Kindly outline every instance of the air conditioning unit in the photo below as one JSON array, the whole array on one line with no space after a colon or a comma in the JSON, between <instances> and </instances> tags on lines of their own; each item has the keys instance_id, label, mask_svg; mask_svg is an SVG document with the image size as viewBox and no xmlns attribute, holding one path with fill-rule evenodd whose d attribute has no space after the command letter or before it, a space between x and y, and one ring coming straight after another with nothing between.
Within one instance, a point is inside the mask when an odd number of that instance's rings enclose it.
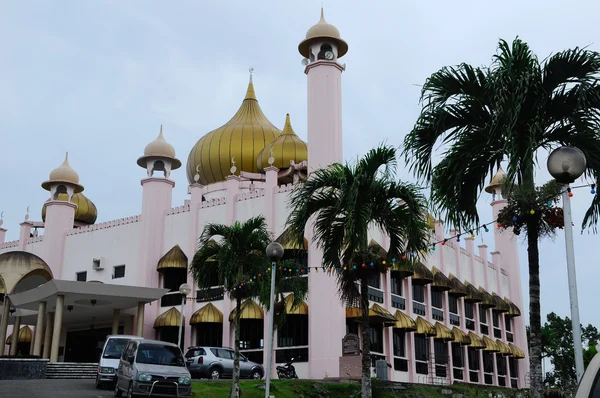
<instances>
[{"instance_id":1,"label":"air conditioning unit","mask_svg":"<svg viewBox=\"0 0 600 398\"><path fill-rule=\"evenodd\" d=\"M94 258L93 261L93 269L97 271L100 271L104 269L105 262L105 258L103 257L99 258Z\"/></svg>"}]
</instances>

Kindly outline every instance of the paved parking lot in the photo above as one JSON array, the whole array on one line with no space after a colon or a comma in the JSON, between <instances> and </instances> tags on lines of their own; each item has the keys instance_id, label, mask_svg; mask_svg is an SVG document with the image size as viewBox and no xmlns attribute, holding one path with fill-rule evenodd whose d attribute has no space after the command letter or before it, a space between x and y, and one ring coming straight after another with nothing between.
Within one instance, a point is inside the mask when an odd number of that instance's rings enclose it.
<instances>
[{"instance_id":1,"label":"paved parking lot","mask_svg":"<svg viewBox=\"0 0 600 398\"><path fill-rule=\"evenodd\" d=\"M93 379L75 380L58 380L44 379L42 380L22 380L0 381L0 397L15 398L88 398L94 397L95 398L114 397L112 389L99 390L95 388L95 382Z\"/></svg>"}]
</instances>

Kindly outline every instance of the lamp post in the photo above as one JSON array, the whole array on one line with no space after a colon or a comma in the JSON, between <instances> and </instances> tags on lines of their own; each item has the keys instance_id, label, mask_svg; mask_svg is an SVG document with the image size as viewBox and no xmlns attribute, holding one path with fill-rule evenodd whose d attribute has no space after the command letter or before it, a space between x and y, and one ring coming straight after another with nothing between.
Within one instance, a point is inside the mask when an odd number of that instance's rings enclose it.
<instances>
[{"instance_id":1,"label":"lamp post","mask_svg":"<svg viewBox=\"0 0 600 398\"><path fill-rule=\"evenodd\" d=\"M584 366L582 350L581 327L579 313L577 287L574 251L572 218L569 191L569 184L572 183L584 173L586 168L586 158L582 151L575 147L559 147L550 154L547 161L547 169L557 182L563 186L562 199L563 205L565 236L566 254L571 312L575 361L577 381L580 381L584 372Z\"/></svg>"},{"instance_id":2,"label":"lamp post","mask_svg":"<svg viewBox=\"0 0 600 398\"><path fill-rule=\"evenodd\" d=\"M271 273L270 302L270 310L268 338L267 363L265 390L265 398L269 398L272 366L273 344L273 338L274 318L275 314L274 307L275 283L276 264L282 257L284 253L284 248L279 242L272 242L267 247L266 252L267 258L272 262Z\"/></svg>"},{"instance_id":3,"label":"lamp post","mask_svg":"<svg viewBox=\"0 0 600 398\"><path fill-rule=\"evenodd\" d=\"M180 317L180 321L178 337L178 346L181 348L182 333L184 320L184 307L187 296L188 295L189 295L192 289L191 288L189 284L185 283L180 286L179 291L182 296L181 310Z\"/></svg>"}]
</instances>

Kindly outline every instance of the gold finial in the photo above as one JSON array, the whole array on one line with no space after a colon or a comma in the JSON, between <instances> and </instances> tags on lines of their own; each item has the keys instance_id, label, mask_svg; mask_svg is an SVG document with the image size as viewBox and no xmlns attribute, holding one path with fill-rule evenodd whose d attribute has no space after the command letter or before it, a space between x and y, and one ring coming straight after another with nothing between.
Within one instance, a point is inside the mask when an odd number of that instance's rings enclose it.
<instances>
[{"instance_id":1,"label":"gold finial","mask_svg":"<svg viewBox=\"0 0 600 398\"><path fill-rule=\"evenodd\" d=\"M254 91L253 82L253 73L254 69L251 67L249 70L250 73L249 82L248 88L246 93L245 100L250 99L256 100L256 96Z\"/></svg>"},{"instance_id":2,"label":"gold finial","mask_svg":"<svg viewBox=\"0 0 600 398\"><path fill-rule=\"evenodd\" d=\"M249 69L250 76L249 79L249 83L252 84L253 82L252 77L254 69L251 66Z\"/></svg>"}]
</instances>

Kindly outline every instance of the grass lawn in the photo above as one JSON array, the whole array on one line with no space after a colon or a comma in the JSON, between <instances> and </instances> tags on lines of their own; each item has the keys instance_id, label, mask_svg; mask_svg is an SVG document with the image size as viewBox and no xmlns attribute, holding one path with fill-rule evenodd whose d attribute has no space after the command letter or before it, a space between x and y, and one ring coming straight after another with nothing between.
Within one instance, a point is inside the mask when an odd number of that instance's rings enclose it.
<instances>
[{"instance_id":1,"label":"grass lawn","mask_svg":"<svg viewBox=\"0 0 600 398\"><path fill-rule=\"evenodd\" d=\"M330 398L341 397L347 398L360 397L360 384L356 382L326 382L311 380L272 380L270 393L277 398L293 398L326 397ZM480 386L455 384L451 386L442 387L425 385L412 385L406 390L398 390L392 391L390 387L374 380L373 387L373 398L400 398L410 396L423 396L429 398L446 398L450 396L442 394L442 389L447 389L467 397L487 396L491 393L504 392L506 396L514 396L514 390L510 390ZM194 398L227 398L231 384L231 380L210 381L198 381L193 383ZM264 385L264 381L245 380L241 382L242 398L264 398L264 389L259 389L258 385ZM505 393L511 391L510 395Z\"/></svg>"}]
</instances>

